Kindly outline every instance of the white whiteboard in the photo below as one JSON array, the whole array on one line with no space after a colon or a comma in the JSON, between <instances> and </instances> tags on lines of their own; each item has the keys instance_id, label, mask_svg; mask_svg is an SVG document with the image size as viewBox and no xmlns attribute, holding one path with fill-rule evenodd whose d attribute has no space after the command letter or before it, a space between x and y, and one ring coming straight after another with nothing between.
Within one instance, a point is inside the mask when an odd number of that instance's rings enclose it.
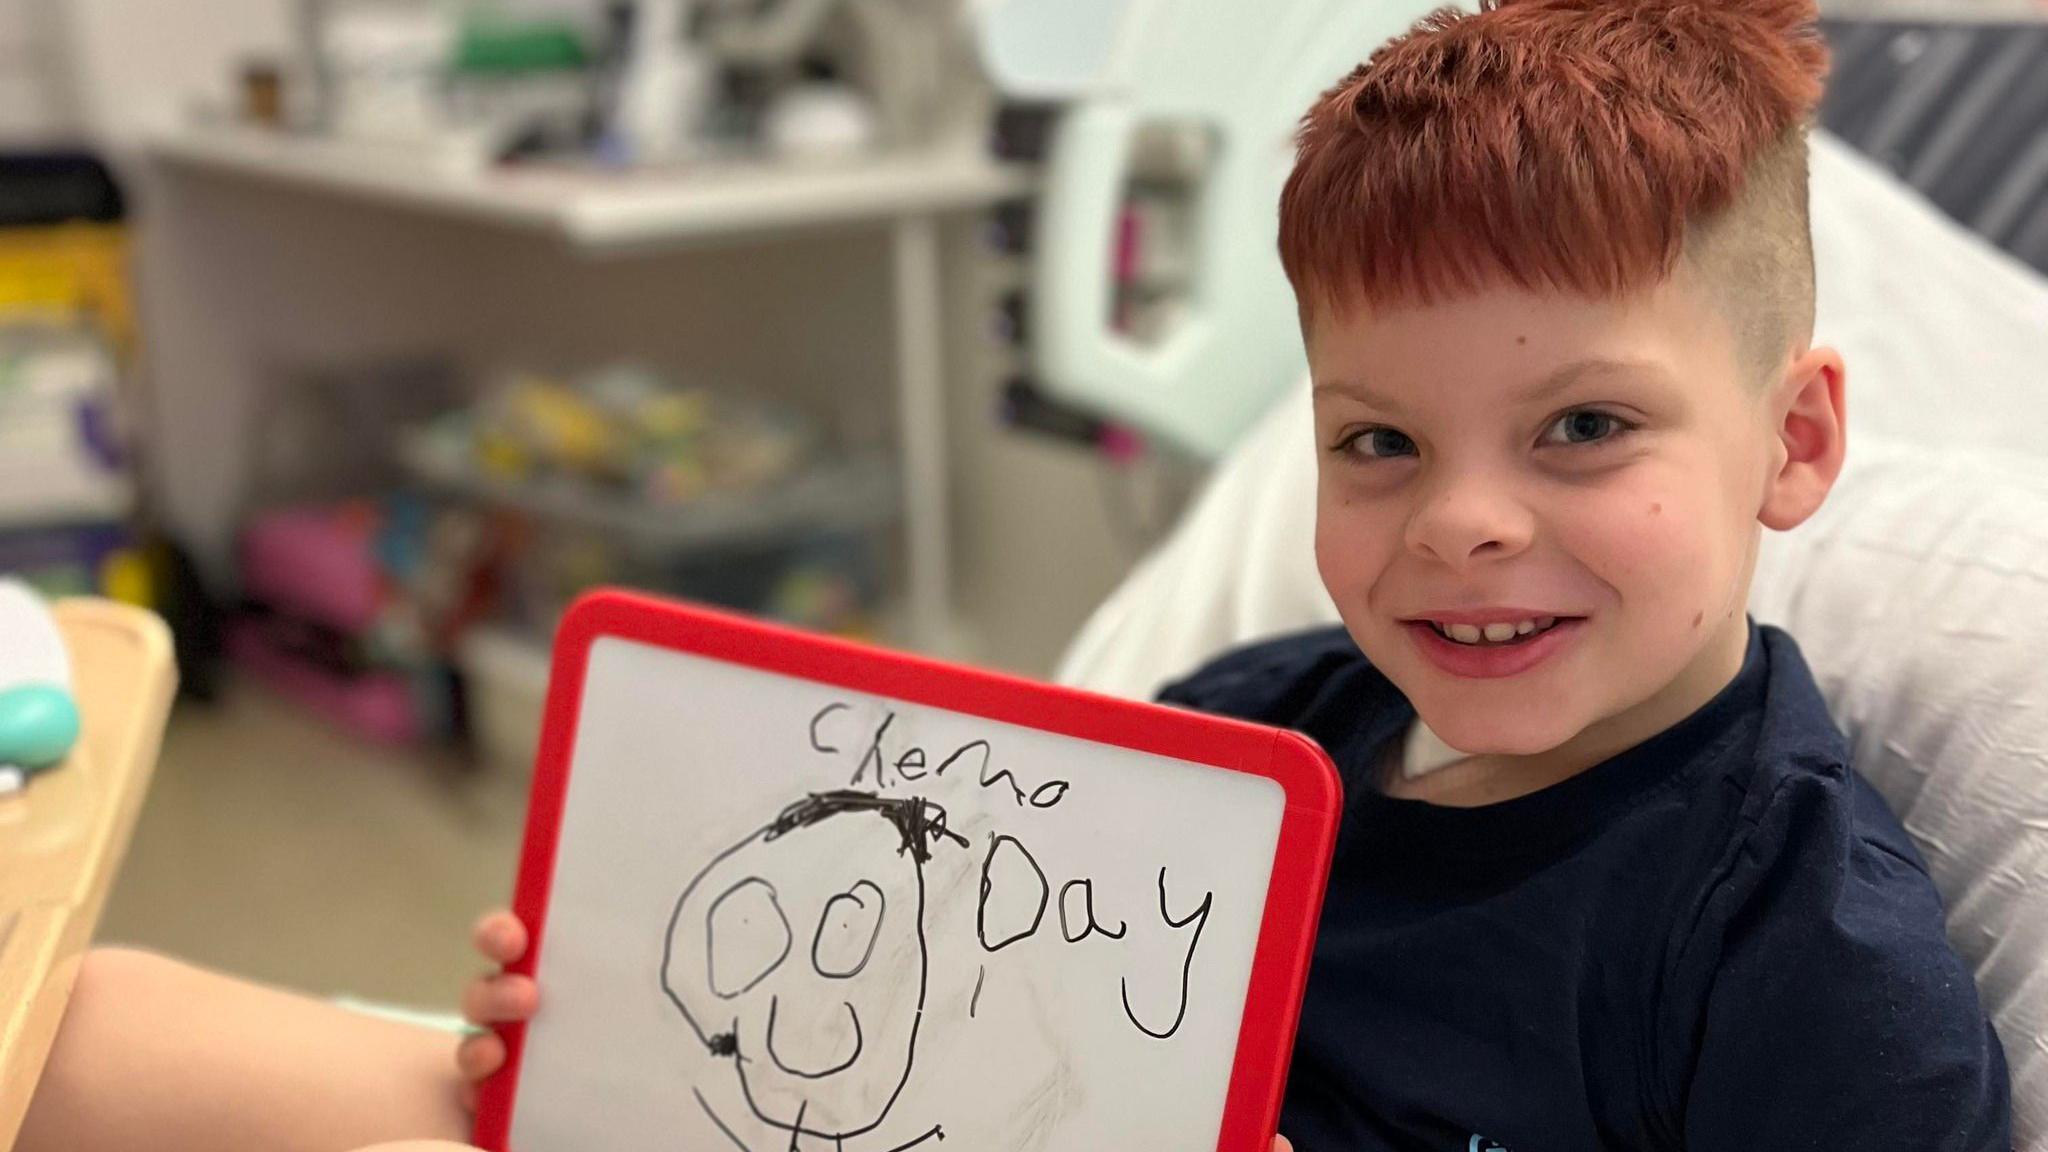
<instances>
[{"instance_id":1,"label":"white whiteboard","mask_svg":"<svg viewBox=\"0 0 2048 1152\"><path fill-rule=\"evenodd\" d=\"M652 1149L864 1152L1215 1148L1287 796L1275 780L870 695L609 635L591 643L536 968L543 1006L526 1031L508 1142L518 1152Z\"/></svg>"}]
</instances>

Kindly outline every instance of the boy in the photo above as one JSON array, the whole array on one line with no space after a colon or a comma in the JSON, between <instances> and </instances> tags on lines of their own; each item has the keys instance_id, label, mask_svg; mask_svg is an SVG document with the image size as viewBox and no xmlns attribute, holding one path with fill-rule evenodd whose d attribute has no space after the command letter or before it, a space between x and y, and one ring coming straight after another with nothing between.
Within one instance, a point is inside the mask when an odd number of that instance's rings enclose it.
<instances>
[{"instance_id":1,"label":"boy","mask_svg":"<svg viewBox=\"0 0 2048 1152\"><path fill-rule=\"evenodd\" d=\"M1307 116L1281 208L1281 253L1300 304L1315 390L1318 567L1345 627L1239 650L1166 691L1167 700L1306 731L1346 772L1348 797L1282 1127L1304 1150L1379 1148L2010 1148L2006 1067L1967 970L1947 944L1940 902L1907 835L1860 776L1791 637L1744 614L1760 529L1791 530L1819 508L1844 459L1843 363L1810 341L1814 306L1803 133L1825 68L1811 0L1530 0L1430 18L1327 93Z\"/></svg>"},{"instance_id":2,"label":"boy","mask_svg":"<svg viewBox=\"0 0 2048 1152\"><path fill-rule=\"evenodd\" d=\"M1803 136L1825 68L1811 0L1500 0L1477 15L1439 14L1383 48L1310 109L1281 206L1281 254L1298 299L1315 387L1319 568L1345 626L1243 648L1166 690L1165 701L1306 731L1344 771L1348 796L1281 1127L1303 1152L1373 1149L2008 1149L2007 1071L1967 970L1946 943L1941 905L1910 839L1860 777L1792 638L1744 614L1760 526L1789 531L1820 507L1844 459L1844 365L1831 349L1810 347L1813 295ZM538 1003L531 980L500 975L472 986L464 1010L478 1023L526 1018ZM525 949L521 925L502 914L480 926L479 948L503 964ZM503 1047L488 1033L460 1046L460 1073L474 1083L501 1065Z\"/></svg>"}]
</instances>

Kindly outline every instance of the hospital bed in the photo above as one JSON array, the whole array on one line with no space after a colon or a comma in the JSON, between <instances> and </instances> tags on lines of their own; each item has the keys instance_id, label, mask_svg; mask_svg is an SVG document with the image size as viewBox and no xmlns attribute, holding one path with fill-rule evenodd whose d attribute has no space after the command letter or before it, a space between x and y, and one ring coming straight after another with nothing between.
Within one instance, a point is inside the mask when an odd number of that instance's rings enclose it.
<instances>
[{"instance_id":1,"label":"hospital bed","mask_svg":"<svg viewBox=\"0 0 2048 1152\"><path fill-rule=\"evenodd\" d=\"M1939 211L1835 136L1813 135L1812 210L1819 293L1816 339L1840 348L1848 365L1849 461L1823 510L1792 533L1764 533L1749 612L1796 637L1862 772L1885 794L1919 844L1947 904L1951 940L1973 970L2012 1067L2017 1147L2048 1152L2048 437L2048 281ZM1234 0L1136 0L1060 22L1068 0L1013 0L985 5L982 46L997 80L1016 93L1073 100L1049 154L1037 292L1037 360L1045 388L1219 459L1205 490L1176 529L1094 613L1061 662L1063 682L1139 697L1239 642L1338 620L1314 568L1310 408L1291 307L1198 277L1186 332L1158 347L1136 347L1107 328L1101 283L1109 201L1120 195L1121 136L1148 117L1196 118L1223 138L1219 151L1257 162L1207 189L1201 221L1208 270L1286 293L1270 248L1280 171L1263 169L1306 100L1297 81L1260 103L1267 49L1322 19L1331 35L1308 59L1334 77L1430 5L1301 0L1262 11L1265 27L1231 25L1228 42L1197 28ZM1034 15L1063 28L1065 41L1034 27Z\"/></svg>"}]
</instances>

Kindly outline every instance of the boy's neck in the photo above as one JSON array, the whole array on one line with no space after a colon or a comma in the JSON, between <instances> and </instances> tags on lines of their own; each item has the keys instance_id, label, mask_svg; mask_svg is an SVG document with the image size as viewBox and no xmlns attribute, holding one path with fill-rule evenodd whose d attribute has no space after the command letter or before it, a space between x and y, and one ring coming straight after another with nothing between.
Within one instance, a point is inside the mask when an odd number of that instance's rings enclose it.
<instances>
[{"instance_id":1,"label":"boy's neck","mask_svg":"<svg viewBox=\"0 0 2048 1152\"><path fill-rule=\"evenodd\" d=\"M1747 650L1749 635L1747 616L1739 612L1718 627L1716 635L1681 673L1656 694L1632 707L1584 728L1568 742L1544 752L1522 756L1487 754L1468 756L1411 779L1400 771L1407 740L1391 740L1379 772L1380 787L1387 795L1453 807L1477 807L1525 796L1569 779L1675 725L1719 694L1740 672Z\"/></svg>"}]
</instances>

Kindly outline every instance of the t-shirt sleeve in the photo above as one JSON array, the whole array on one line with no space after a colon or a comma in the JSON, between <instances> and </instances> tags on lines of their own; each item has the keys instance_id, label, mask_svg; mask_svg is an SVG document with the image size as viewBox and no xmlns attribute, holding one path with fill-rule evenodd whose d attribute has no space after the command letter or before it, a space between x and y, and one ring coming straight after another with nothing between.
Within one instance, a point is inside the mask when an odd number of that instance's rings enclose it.
<instances>
[{"instance_id":1,"label":"t-shirt sleeve","mask_svg":"<svg viewBox=\"0 0 2048 1152\"><path fill-rule=\"evenodd\" d=\"M1702 905L1698 930L1683 949L1678 985L1695 991L1675 1029L1687 1029L1691 1067L1678 1083L1684 1148L1691 1152L1794 1148L1955 1152L2011 1148L2008 1072L2000 1045L1980 1005L1971 974L1946 940L1941 902L1914 848L1871 788L1854 775L1790 777L1780 784Z\"/></svg>"}]
</instances>

